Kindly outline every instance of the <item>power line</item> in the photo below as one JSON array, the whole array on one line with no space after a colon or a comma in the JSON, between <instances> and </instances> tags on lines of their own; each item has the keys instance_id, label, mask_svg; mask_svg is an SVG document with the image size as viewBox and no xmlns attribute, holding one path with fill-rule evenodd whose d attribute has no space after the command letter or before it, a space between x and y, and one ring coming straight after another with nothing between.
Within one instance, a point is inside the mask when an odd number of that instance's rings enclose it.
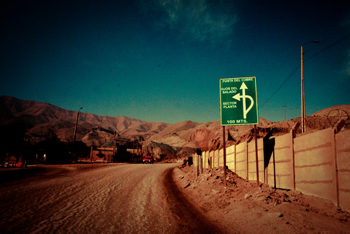
<instances>
[{"instance_id":1,"label":"power line","mask_svg":"<svg viewBox=\"0 0 350 234\"><path fill-rule=\"evenodd\" d=\"M350 33L348 34L335 42L328 46L323 49L315 54L311 56L306 59L304 59L304 61L308 60L323 52L331 47L335 45L346 38L350 36Z\"/></svg>"},{"instance_id":2,"label":"power line","mask_svg":"<svg viewBox=\"0 0 350 234\"><path fill-rule=\"evenodd\" d=\"M316 45L305 51L304 51L305 53L310 51L314 49L328 41L328 39L332 37L335 34L345 28L349 26L350 26L350 22L344 25L334 32L330 34L326 37L325 38L321 38L320 41L323 42L319 44L318 42Z\"/></svg>"},{"instance_id":3,"label":"power line","mask_svg":"<svg viewBox=\"0 0 350 234\"><path fill-rule=\"evenodd\" d=\"M299 61L298 63L292 71L286 78L273 94L262 104L261 103L260 108L263 108L265 104L269 102L274 95L283 87L296 71L300 66L300 65ZM333 46L337 44L346 38L350 36L350 34L347 34L347 35L341 38L330 45L326 47L320 51L311 56L306 59L304 59L304 61L308 60L316 56ZM346 27L350 25L350 23L348 23L325 38L324 40L326 40L336 33L337 32Z\"/></svg>"},{"instance_id":4,"label":"power line","mask_svg":"<svg viewBox=\"0 0 350 234\"><path fill-rule=\"evenodd\" d=\"M260 105L260 109L261 108L276 94L287 82L292 76L300 66L300 63L298 63L289 75L282 83L277 89L264 103Z\"/></svg>"}]
</instances>

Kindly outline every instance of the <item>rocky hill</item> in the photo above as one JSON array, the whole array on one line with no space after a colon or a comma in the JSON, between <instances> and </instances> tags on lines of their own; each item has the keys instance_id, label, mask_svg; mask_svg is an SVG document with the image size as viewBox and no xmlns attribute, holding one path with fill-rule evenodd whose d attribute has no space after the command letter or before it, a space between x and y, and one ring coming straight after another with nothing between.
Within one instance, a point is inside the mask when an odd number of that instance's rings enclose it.
<instances>
[{"instance_id":1,"label":"rocky hill","mask_svg":"<svg viewBox=\"0 0 350 234\"><path fill-rule=\"evenodd\" d=\"M169 126L159 133L150 137L145 143L154 142L164 143L176 147L198 148L205 149L219 147L216 145L220 143L222 136L222 127L219 120L217 121L212 121L205 123L196 123L189 121L180 122ZM241 126L227 126L226 128L232 138L239 139L243 136L251 133L253 126L247 125L243 125ZM272 124L272 122L262 118L259 118L259 122L258 127L262 128ZM228 135L226 137L228 140Z\"/></svg>"},{"instance_id":2,"label":"rocky hill","mask_svg":"<svg viewBox=\"0 0 350 234\"><path fill-rule=\"evenodd\" d=\"M183 150L190 149L214 150L223 147L223 139L222 141L223 129L219 120L205 123L197 123L189 121L184 121L168 126L162 131L152 136L144 142L144 145L157 143L169 145L173 147L182 147ZM317 112L311 116L306 116L306 128L308 133L332 127L341 119L347 120L343 128L349 128L350 126L349 119L350 105L341 105L328 108ZM267 134L276 136L286 134L294 127L296 127L296 135L302 134L299 126L301 121L300 117L286 121L275 123L260 117L259 118L259 123L257 126L259 139L268 135ZM236 144L253 138L253 125L242 125L240 126L226 126L226 135L227 145Z\"/></svg>"},{"instance_id":3,"label":"rocky hill","mask_svg":"<svg viewBox=\"0 0 350 234\"><path fill-rule=\"evenodd\" d=\"M350 113L350 105L339 105L335 106L323 109L314 113L312 116L317 116L321 117L324 116L341 117L349 117Z\"/></svg>"}]
</instances>

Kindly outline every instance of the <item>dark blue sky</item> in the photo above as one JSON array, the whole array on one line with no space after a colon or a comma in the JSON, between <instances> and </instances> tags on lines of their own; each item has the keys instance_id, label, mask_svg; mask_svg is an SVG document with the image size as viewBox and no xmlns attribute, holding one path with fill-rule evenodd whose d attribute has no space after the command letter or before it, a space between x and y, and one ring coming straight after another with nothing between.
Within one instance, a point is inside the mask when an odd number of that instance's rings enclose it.
<instances>
[{"instance_id":1,"label":"dark blue sky","mask_svg":"<svg viewBox=\"0 0 350 234\"><path fill-rule=\"evenodd\" d=\"M143 120L172 123L188 120L205 122L219 119L219 78L256 76L259 108L259 116L272 121L281 121L284 117L282 105L286 105L286 114L288 119L297 117L300 113L300 46L311 40L321 40L318 44L311 43L304 46L305 72L306 114L310 115L319 110L336 105L350 104L350 1L252 1L160 0L146 1L136 0L114 1L110 0L88 1L56 0L1 1L0 12L0 95L13 96L20 99L45 102L70 110L77 110L82 106L83 112L113 116L125 116Z\"/></svg>"}]
</instances>

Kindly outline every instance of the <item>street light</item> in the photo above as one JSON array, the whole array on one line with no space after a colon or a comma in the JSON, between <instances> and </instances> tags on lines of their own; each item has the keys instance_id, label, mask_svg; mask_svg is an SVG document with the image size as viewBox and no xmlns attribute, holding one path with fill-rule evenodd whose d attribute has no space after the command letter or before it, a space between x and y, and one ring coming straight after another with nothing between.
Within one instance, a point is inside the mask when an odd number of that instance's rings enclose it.
<instances>
[{"instance_id":1,"label":"street light","mask_svg":"<svg viewBox=\"0 0 350 234\"><path fill-rule=\"evenodd\" d=\"M77 114L75 126L73 140L73 147L75 142L76 137L76 133L77 129L78 119L80 111L82 108L81 106Z\"/></svg>"},{"instance_id":2,"label":"street light","mask_svg":"<svg viewBox=\"0 0 350 234\"><path fill-rule=\"evenodd\" d=\"M302 133L306 132L305 131L305 98L304 81L304 67L303 54L304 54L303 50L303 46L307 44L313 42L313 43L317 43L320 41L316 40L314 40L304 43L301 47L301 119Z\"/></svg>"}]
</instances>

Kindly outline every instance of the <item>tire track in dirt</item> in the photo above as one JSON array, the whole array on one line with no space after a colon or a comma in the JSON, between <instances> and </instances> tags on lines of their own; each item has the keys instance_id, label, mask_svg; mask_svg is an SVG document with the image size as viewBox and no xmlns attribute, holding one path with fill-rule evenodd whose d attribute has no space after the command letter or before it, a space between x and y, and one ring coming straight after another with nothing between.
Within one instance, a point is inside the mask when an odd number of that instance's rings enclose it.
<instances>
[{"instance_id":1,"label":"tire track in dirt","mask_svg":"<svg viewBox=\"0 0 350 234\"><path fill-rule=\"evenodd\" d=\"M118 164L109 164L90 168L77 169L63 168L64 172L58 174L54 177L27 182L18 187L18 182L15 181L13 186L7 185L7 191L0 191L0 199L7 202L0 204L0 224L4 233L189 233L209 233L213 230L218 231L198 215L193 207L187 204L176 188L175 182L169 177L175 164L136 165Z\"/></svg>"},{"instance_id":2,"label":"tire track in dirt","mask_svg":"<svg viewBox=\"0 0 350 234\"><path fill-rule=\"evenodd\" d=\"M107 202L109 195L119 184L114 182L119 182L113 176L115 170L120 170L127 174L131 169L125 170L125 166L121 166L117 167L108 167L92 172L83 173L74 177L71 183L62 190L56 198L50 199L46 205L58 203L50 209L56 212L48 219L43 220L36 228L39 232L55 232L59 230L66 230L71 233L76 233L76 230L86 229L89 230L96 230L96 228L104 224L99 221L106 219L104 218L99 219L99 216L106 213L108 206ZM89 176L89 180L85 178Z\"/></svg>"}]
</instances>

